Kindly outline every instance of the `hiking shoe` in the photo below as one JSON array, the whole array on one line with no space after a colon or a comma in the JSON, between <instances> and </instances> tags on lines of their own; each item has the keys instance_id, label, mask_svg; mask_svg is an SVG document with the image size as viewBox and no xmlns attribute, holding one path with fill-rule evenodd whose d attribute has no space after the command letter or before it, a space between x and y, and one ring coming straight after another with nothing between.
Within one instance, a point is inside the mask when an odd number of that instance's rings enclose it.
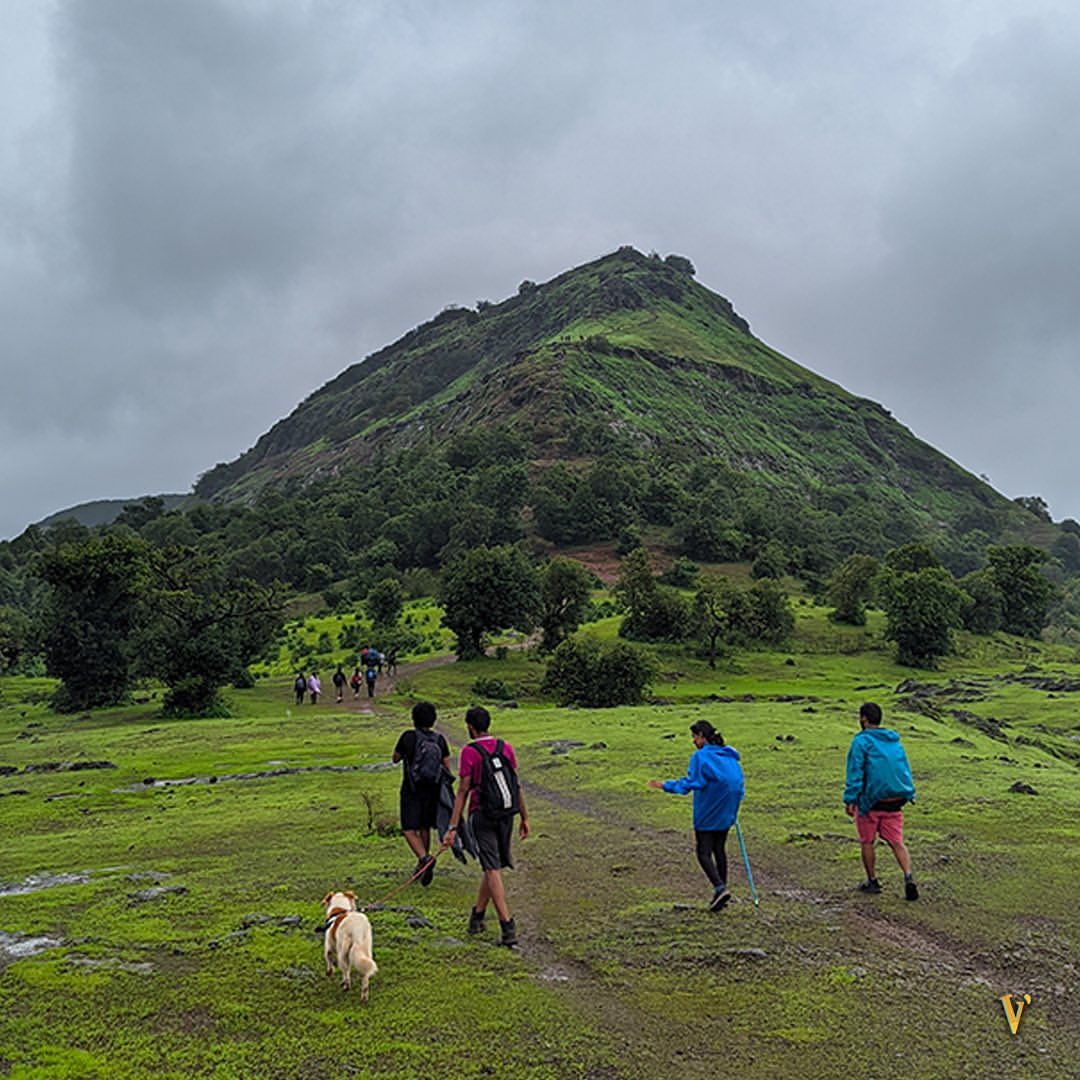
<instances>
[{"instance_id":1,"label":"hiking shoe","mask_svg":"<svg viewBox=\"0 0 1080 1080\"><path fill-rule=\"evenodd\" d=\"M513 918L506 921L500 920L501 936L499 945L512 948L518 946L515 923Z\"/></svg>"},{"instance_id":2,"label":"hiking shoe","mask_svg":"<svg viewBox=\"0 0 1080 1080\"><path fill-rule=\"evenodd\" d=\"M722 910L728 904L731 899L731 894L725 887L715 893L709 906L709 910L715 912Z\"/></svg>"},{"instance_id":3,"label":"hiking shoe","mask_svg":"<svg viewBox=\"0 0 1080 1080\"><path fill-rule=\"evenodd\" d=\"M858 887L859 891L870 894L879 894L883 891L877 879L873 878L861 883Z\"/></svg>"},{"instance_id":4,"label":"hiking shoe","mask_svg":"<svg viewBox=\"0 0 1080 1080\"><path fill-rule=\"evenodd\" d=\"M473 935L483 933L486 929L485 925L484 912L478 912L474 907L470 913L468 928L468 933Z\"/></svg>"},{"instance_id":5,"label":"hiking shoe","mask_svg":"<svg viewBox=\"0 0 1080 1080\"><path fill-rule=\"evenodd\" d=\"M417 870L424 866L424 871L418 880L422 887L426 887L430 885L432 880L435 864L435 858L430 855L426 855L418 861Z\"/></svg>"},{"instance_id":6,"label":"hiking shoe","mask_svg":"<svg viewBox=\"0 0 1080 1080\"><path fill-rule=\"evenodd\" d=\"M920 897L916 883L912 880L909 879L905 881L905 896L906 900L911 901L917 900Z\"/></svg>"}]
</instances>

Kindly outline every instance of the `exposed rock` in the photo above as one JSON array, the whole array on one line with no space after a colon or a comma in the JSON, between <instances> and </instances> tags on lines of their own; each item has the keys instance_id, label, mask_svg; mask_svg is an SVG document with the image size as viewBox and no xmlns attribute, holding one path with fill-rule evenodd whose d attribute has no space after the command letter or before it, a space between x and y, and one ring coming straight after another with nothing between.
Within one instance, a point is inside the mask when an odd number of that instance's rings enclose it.
<instances>
[{"instance_id":1,"label":"exposed rock","mask_svg":"<svg viewBox=\"0 0 1080 1080\"><path fill-rule=\"evenodd\" d=\"M133 904L151 902L173 895L185 895L188 891L187 887L180 885L172 886L154 886L128 895L129 902Z\"/></svg>"},{"instance_id":2,"label":"exposed rock","mask_svg":"<svg viewBox=\"0 0 1080 1080\"><path fill-rule=\"evenodd\" d=\"M419 915L409 915L405 921L407 926L414 929L426 929L433 928L433 924L423 916Z\"/></svg>"},{"instance_id":3,"label":"exposed rock","mask_svg":"<svg viewBox=\"0 0 1080 1080\"><path fill-rule=\"evenodd\" d=\"M1018 781L1009 787L1009 791L1013 793L1032 795L1036 795L1039 793L1032 787L1022 782Z\"/></svg>"}]
</instances>

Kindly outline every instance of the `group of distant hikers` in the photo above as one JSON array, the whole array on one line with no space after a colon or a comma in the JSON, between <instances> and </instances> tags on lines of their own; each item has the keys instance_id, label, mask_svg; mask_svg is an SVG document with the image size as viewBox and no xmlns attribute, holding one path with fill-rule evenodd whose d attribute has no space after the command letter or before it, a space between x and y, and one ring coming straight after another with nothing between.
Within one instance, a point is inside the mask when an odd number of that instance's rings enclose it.
<instances>
[{"instance_id":1,"label":"group of distant hikers","mask_svg":"<svg viewBox=\"0 0 1080 1080\"><path fill-rule=\"evenodd\" d=\"M517 946L516 926L507 902L501 870L512 867L511 850L515 816L521 840L529 835L528 814L512 745L490 733L491 715L479 705L466 710L465 724L470 741L461 750L457 773L460 783L454 795L449 746L444 736L434 731L437 709L429 702L418 702L412 709L413 728L401 733L393 752L393 763L403 763L400 803L401 829L417 862L413 877L424 887L432 882L437 855L448 849L463 863L466 852L477 858L483 871L478 893L469 915L468 933L483 933L488 905L494 906L500 925L500 945ZM860 732L853 737L848 753L843 805L855 822L866 878L857 888L872 895L882 891L876 875L875 846L878 835L891 848L904 875L904 894L907 900L919 899L909 854L903 840L903 805L914 800L915 790L909 763L897 732L881 727L882 713L878 705L868 701L859 710ZM746 790L739 755L706 720L689 725L695 749L684 777L665 781L649 780L649 786L673 794L693 794L693 821L697 860L714 890L708 908L719 912L731 900L725 850L728 833L735 823ZM431 852L433 831L442 838L435 855Z\"/></svg>"},{"instance_id":2,"label":"group of distant hikers","mask_svg":"<svg viewBox=\"0 0 1080 1080\"><path fill-rule=\"evenodd\" d=\"M351 686L354 698L358 698L362 687L366 686L368 698L375 697L377 678L385 672L389 675L395 674L397 668L396 651L392 649L384 653L371 646L365 646L358 654L359 663L355 667L351 677L346 675L343 665L339 664L332 677L337 703L343 703L346 685ZM321 691L321 681L316 670L306 676L301 670L296 676L293 686L297 706L302 705L308 696L312 705L317 704Z\"/></svg>"}]
</instances>

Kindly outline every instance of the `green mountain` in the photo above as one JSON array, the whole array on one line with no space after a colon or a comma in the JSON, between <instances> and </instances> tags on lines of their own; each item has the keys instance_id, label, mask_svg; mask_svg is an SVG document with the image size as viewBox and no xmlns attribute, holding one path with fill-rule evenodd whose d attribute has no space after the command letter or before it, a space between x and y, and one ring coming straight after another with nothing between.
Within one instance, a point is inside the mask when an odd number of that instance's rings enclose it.
<instances>
[{"instance_id":1,"label":"green mountain","mask_svg":"<svg viewBox=\"0 0 1080 1080\"><path fill-rule=\"evenodd\" d=\"M36 524L42 528L50 528L64 521L73 519L83 526L94 527L110 524L115 521L126 507L143 503L148 499L160 499L164 510L180 509L193 502L191 494L170 493L156 496L143 496L127 499L106 499L87 502L54 512Z\"/></svg>"},{"instance_id":2,"label":"green mountain","mask_svg":"<svg viewBox=\"0 0 1080 1080\"><path fill-rule=\"evenodd\" d=\"M538 285L524 281L515 297L475 309L451 308L345 371L318 390L234 462L218 465L198 480L196 495L219 502L250 501L264 488L331 477L349 465L364 465L405 447L446 445L465 432L494 427L510 429L525 440L535 469L559 460L577 465L616 443L649 458L678 461L717 459L760 486L840 512L849 498L901 515L921 529L960 535L975 529L993 537L1028 534L1036 520L897 423L883 406L852 394L778 353L756 338L728 301L697 282L690 261L680 256L646 256L631 248L624 248Z\"/></svg>"}]
</instances>

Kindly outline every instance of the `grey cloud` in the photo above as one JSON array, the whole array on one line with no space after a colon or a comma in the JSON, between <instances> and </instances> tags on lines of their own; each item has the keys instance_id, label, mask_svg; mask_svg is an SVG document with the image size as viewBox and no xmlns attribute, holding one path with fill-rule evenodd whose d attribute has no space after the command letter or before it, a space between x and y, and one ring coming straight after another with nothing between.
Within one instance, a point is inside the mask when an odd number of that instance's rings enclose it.
<instances>
[{"instance_id":1,"label":"grey cloud","mask_svg":"<svg viewBox=\"0 0 1080 1080\"><path fill-rule=\"evenodd\" d=\"M16 84L30 93L0 96L0 349L6 393L0 398L0 536L66 503L187 486L199 472L235 455L324 381L448 304L505 297L526 277L541 280L624 243L691 256L704 283L729 296L763 338L806 365L889 406L918 432L1012 494L1040 490L1060 513L1080 514L1080 490L1058 463L1072 448L1059 432L1047 446L1045 418L1064 419L1074 394L1077 148L1067 134L1076 105L1079 16L1030 0L948 6L917 0L899 9L820 0L733 2L473 3L202 0L198 3L59 0L51 7L10 0L18 65L0 63L0 90Z\"/></svg>"}]
</instances>

